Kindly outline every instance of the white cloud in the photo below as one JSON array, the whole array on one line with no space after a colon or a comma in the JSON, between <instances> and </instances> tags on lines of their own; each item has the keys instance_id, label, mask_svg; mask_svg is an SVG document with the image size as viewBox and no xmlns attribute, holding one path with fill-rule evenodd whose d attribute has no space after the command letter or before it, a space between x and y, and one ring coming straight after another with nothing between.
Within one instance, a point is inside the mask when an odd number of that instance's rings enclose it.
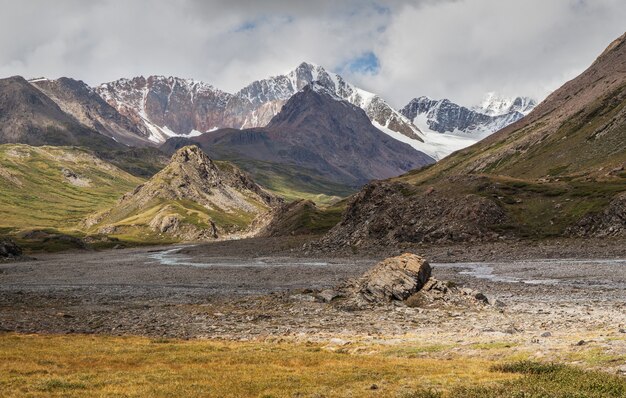
<instances>
[{"instance_id":1,"label":"white cloud","mask_svg":"<svg viewBox=\"0 0 626 398\"><path fill-rule=\"evenodd\" d=\"M466 103L474 102L486 91L542 96L585 68L610 41L622 33L626 12L626 3L620 0L546 0L506 1L480 0L449 1L417 0L276 1L194 0L93 0L20 1L0 0L0 76L21 75L27 77L46 76L51 77L68 76L84 80L91 84L137 75L162 74L201 79L228 91L235 91L252 80L285 72L304 60L319 63L331 69L339 68L371 51L379 58L380 66L378 73L343 70L355 82L388 98L393 105L400 106L414 96L448 97Z\"/></svg>"}]
</instances>

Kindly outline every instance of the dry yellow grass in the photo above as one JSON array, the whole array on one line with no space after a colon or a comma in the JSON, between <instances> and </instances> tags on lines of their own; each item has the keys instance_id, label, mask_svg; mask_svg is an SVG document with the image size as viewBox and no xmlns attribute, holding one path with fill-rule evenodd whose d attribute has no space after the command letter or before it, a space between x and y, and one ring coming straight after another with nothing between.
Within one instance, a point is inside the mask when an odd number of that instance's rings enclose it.
<instances>
[{"instance_id":1,"label":"dry yellow grass","mask_svg":"<svg viewBox=\"0 0 626 398\"><path fill-rule=\"evenodd\" d=\"M154 340L140 337L70 336L52 336L1 334L0 339L0 397L355 397L399 397L418 388L447 389L462 385L483 385L517 377L516 375L493 372L488 369L494 363L476 358L459 358L454 360L399 357L376 353L362 354L332 352L317 344L247 343L204 341ZM370 389L375 384L378 389Z\"/></svg>"}]
</instances>

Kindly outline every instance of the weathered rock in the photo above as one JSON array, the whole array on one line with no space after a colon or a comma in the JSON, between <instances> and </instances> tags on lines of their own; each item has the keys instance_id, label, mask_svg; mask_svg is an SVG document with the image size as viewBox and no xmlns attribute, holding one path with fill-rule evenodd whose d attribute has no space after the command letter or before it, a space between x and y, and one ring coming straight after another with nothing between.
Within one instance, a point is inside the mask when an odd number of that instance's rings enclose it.
<instances>
[{"instance_id":1,"label":"weathered rock","mask_svg":"<svg viewBox=\"0 0 626 398\"><path fill-rule=\"evenodd\" d=\"M334 249L338 247L379 246L396 246L403 243L488 241L497 239L498 235L492 228L506 222L508 218L503 209L490 199L474 194L468 194L462 197L452 197L448 194L429 191L429 189L399 182L373 181L351 197L341 221L318 243L322 249ZM482 183L480 178L468 177L469 182L451 179L450 184L463 184L476 185Z\"/></svg>"},{"instance_id":2,"label":"weathered rock","mask_svg":"<svg viewBox=\"0 0 626 398\"><path fill-rule=\"evenodd\" d=\"M103 234L112 233L124 227L143 228L185 241L215 240L213 239L256 234L273 217L273 209L282 204L282 200L259 186L246 174L231 164L215 163L197 146L188 146L180 149L173 155L168 165L149 180L123 196L112 208L89 217L82 223L85 227L94 229ZM137 223L133 220L128 224L120 222L144 214L147 208L153 209L147 222Z\"/></svg>"},{"instance_id":3,"label":"weathered rock","mask_svg":"<svg viewBox=\"0 0 626 398\"><path fill-rule=\"evenodd\" d=\"M421 289L426 283L430 277L431 273L431 268L428 262L421 257L413 254L408 253L395 257L386 259L377 264L355 283L355 289L356 293L367 301L372 302L387 302L393 300L404 300Z\"/></svg>"},{"instance_id":4,"label":"weathered rock","mask_svg":"<svg viewBox=\"0 0 626 398\"><path fill-rule=\"evenodd\" d=\"M22 250L16 243L11 240L7 238L2 238L0 241L0 259L4 259L20 257L22 254Z\"/></svg>"},{"instance_id":5,"label":"weathered rock","mask_svg":"<svg viewBox=\"0 0 626 398\"><path fill-rule=\"evenodd\" d=\"M568 233L578 236L595 236L599 237L616 236L626 236L626 192L615 196L608 206L602 211L598 213L591 213L586 215L573 226L568 229Z\"/></svg>"},{"instance_id":6,"label":"weathered rock","mask_svg":"<svg viewBox=\"0 0 626 398\"><path fill-rule=\"evenodd\" d=\"M335 290L329 289L325 289L320 292L316 295L318 299L319 299L324 302L330 302L337 298L342 297L342 293L339 292Z\"/></svg>"}]
</instances>

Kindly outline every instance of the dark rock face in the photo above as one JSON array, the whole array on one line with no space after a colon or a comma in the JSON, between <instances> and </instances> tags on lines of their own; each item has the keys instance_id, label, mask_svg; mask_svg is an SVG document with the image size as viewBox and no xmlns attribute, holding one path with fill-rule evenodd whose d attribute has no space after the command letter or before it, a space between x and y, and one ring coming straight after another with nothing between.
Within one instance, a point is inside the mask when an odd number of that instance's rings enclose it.
<instances>
[{"instance_id":1,"label":"dark rock face","mask_svg":"<svg viewBox=\"0 0 626 398\"><path fill-rule=\"evenodd\" d=\"M83 146L97 150L106 149L122 149L124 146L84 125L65 112L51 99L23 78L17 76L0 80L0 143L20 143L32 145L66 145Z\"/></svg>"},{"instance_id":2,"label":"dark rock face","mask_svg":"<svg viewBox=\"0 0 626 398\"><path fill-rule=\"evenodd\" d=\"M352 186L359 186L373 179L388 178L434 162L431 158L396 140L376 129L362 109L342 100L319 85L311 85L292 97L265 128L241 130L223 129L194 138L187 142L198 143L212 158L219 159L228 157L250 159L274 163L295 165L312 170L331 181ZM174 147L184 144L179 138L165 144Z\"/></svg>"},{"instance_id":3,"label":"dark rock face","mask_svg":"<svg viewBox=\"0 0 626 398\"><path fill-rule=\"evenodd\" d=\"M41 79L30 82L56 103L63 111L72 116L81 123L117 141L128 145L139 146L145 146L149 133L143 124L137 124L121 114L100 97L93 89L83 82L63 77L56 80Z\"/></svg>"},{"instance_id":4,"label":"dark rock face","mask_svg":"<svg viewBox=\"0 0 626 398\"><path fill-rule=\"evenodd\" d=\"M407 195L414 187L404 183L376 181L367 185L357 194L353 196L344 214L341 222L329 232L322 242L326 247L362 246L370 244L385 246L408 242L413 243L494 240L498 235L493 232L493 227L504 223L507 219L504 210L490 200L480 196L470 194L457 198L428 191Z\"/></svg>"},{"instance_id":5,"label":"dark rock face","mask_svg":"<svg viewBox=\"0 0 626 398\"><path fill-rule=\"evenodd\" d=\"M603 211L586 215L575 225L568 230L571 235L580 236L594 236L598 237L621 236L626 236L626 192L617 195Z\"/></svg>"},{"instance_id":6,"label":"dark rock face","mask_svg":"<svg viewBox=\"0 0 626 398\"><path fill-rule=\"evenodd\" d=\"M0 259L8 259L17 258L22 255L22 250L16 243L11 240L7 238L0 238Z\"/></svg>"}]
</instances>

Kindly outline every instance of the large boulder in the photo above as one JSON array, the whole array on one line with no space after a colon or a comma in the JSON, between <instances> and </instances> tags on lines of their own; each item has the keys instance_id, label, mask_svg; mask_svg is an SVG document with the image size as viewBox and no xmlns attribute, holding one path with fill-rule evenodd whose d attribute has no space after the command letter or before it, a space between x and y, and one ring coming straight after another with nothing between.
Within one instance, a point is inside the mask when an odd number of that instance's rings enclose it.
<instances>
[{"instance_id":1,"label":"large boulder","mask_svg":"<svg viewBox=\"0 0 626 398\"><path fill-rule=\"evenodd\" d=\"M405 300L412 295L421 289L431 276L431 268L428 262L423 258L414 254L406 253L399 256L386 259L380 262L362 276L355 284L355 293L367 301L372 302L388 302L394 300Z\"/></svg>"},{"instance_id":2,"label":"large boulder","mask_svg":"<svg viewBox=\"0 0 626 398\"><path fill-rule=\"evenodd\" d=\"M0 238L0 259L5 259L21 257L22 253L22 249L16 244L11 240L7 238Z\"/></svg>"}]
</instances>

